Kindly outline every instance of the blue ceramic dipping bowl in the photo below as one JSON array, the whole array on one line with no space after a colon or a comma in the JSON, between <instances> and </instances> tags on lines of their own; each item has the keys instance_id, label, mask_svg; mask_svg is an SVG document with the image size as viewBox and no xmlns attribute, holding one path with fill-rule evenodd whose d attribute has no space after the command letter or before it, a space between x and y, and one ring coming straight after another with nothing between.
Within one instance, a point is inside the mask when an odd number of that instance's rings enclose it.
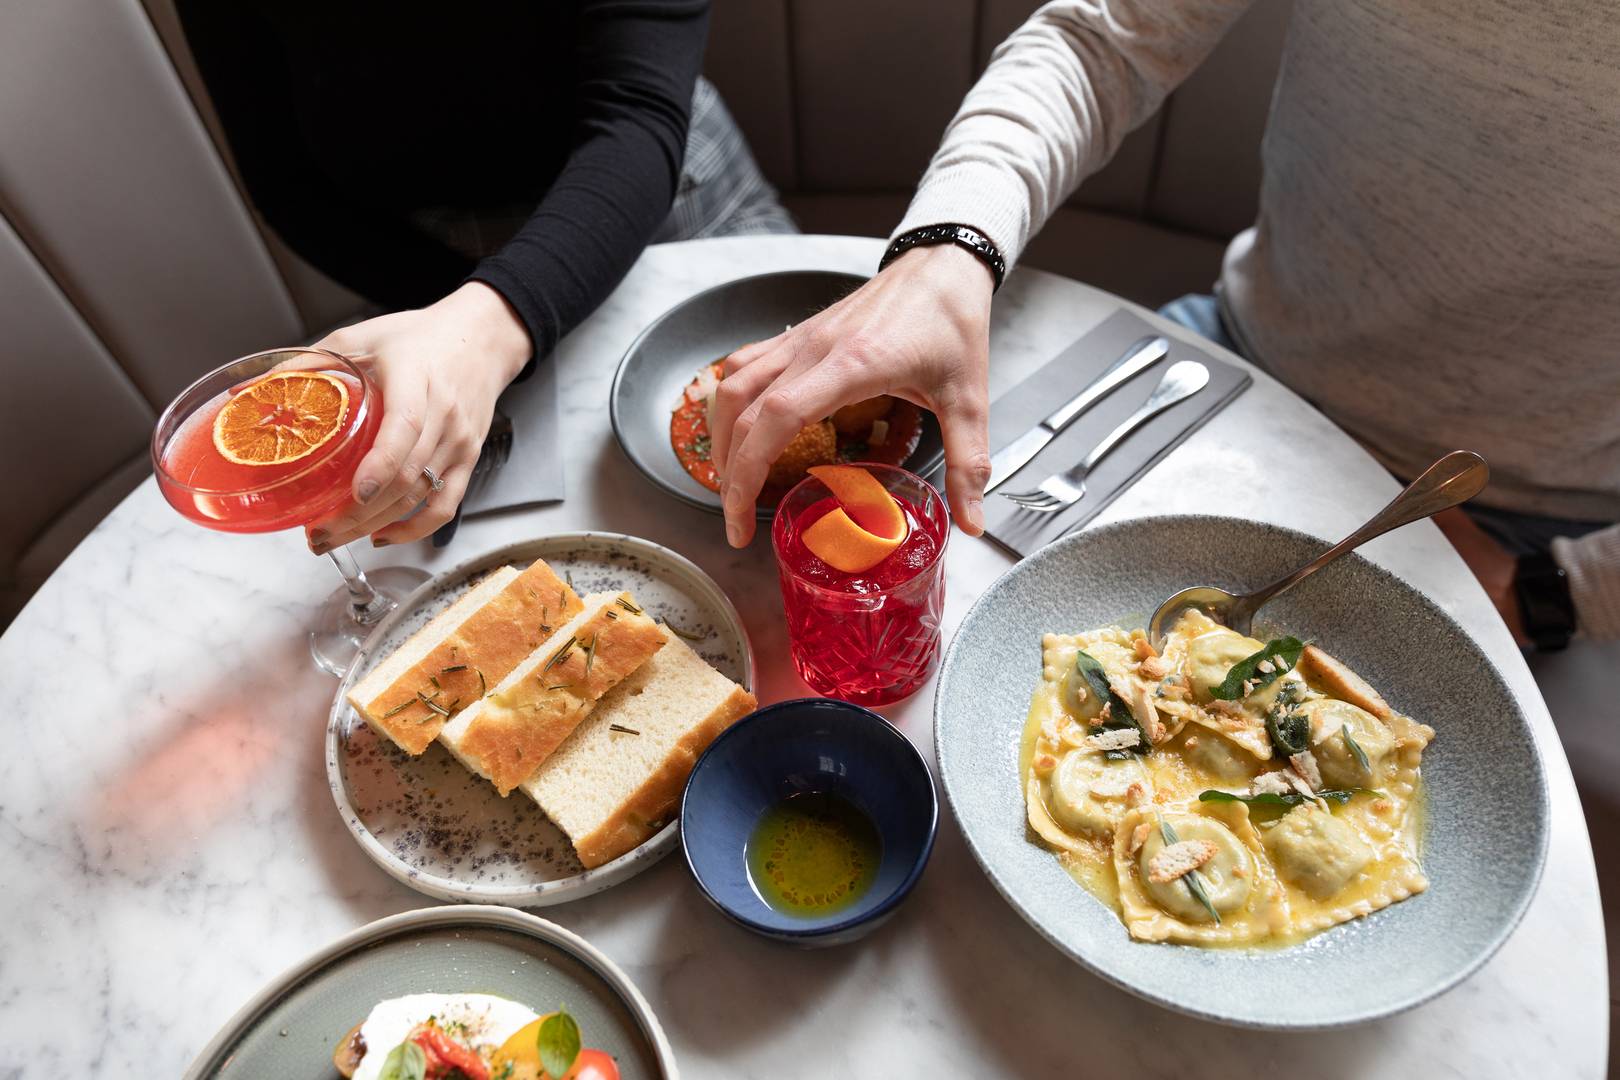
<instances>
[{"instance_id":1,"label":"blue ceramic dipping bowl","mask_svg":"<svg viewBox=\"0 0 1620 1080\"><path fill-rule=\"evenodd\" d=\"M909 740L877 713L844 701L810 698L781 702L758 710L723 732L696 763L685 790L681 814L681 837L686 860L701 891L726 916L750 930L790 945L816 947L846 943L869 933L889 917L918 881L932 850L938 819L937 795L927 764ZM802 793L828 793L842 797L869 816L879 835L882 849L875 881L853 905L821 917L780 913L767 905L751 884L746 862L746 844L763 814L783 798Z\"/></svg>"}]
</instances>

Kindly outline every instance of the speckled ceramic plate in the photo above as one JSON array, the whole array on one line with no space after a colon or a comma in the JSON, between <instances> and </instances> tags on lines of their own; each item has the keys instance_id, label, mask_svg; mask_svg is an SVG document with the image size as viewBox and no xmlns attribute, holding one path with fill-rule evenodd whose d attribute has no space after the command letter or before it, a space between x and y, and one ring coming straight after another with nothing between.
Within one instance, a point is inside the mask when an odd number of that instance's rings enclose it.
<instances>
[{"instance_id":1,"label":"speckled ceramic plate","mask_svg":"<svg viewBox=\"0 0 1620 1080\"><path fill-rule=\"evenodd\" d=\"M581 593L629 589L649 614L706 637L691 646L719 671L752 690L753 660L746 633L734 607L712 579L689 560L651 541L617 534L583 532L557 535L508 545L456 567L423 585L373 631L337 689L329 719L326 747L328 781L342 818L367 855L398 880L433 897L454 901L530 907L553 904L589 895L634 875L678 846L678 824L672 823L636 849L596 869L583 869L565 836L530 799L518 793L502 799L488 782L466 770L437 742L419 757L411 758L365 724L345 699L351 685L491 570L503 565L523 567L542 557Z\"/></svg>"},{"instance_id":2,"label":"speckled ceramic plate","mask_svg":"<svg viewBox=\"0 0 1620 1080\"><path fill-rule=\"evenodd\" d=\"M1273 526L1227 518L1172 516L1108 525L1063 538L1016 566L987 590L967 615L946 655L935 703L936 748L942 784L971 849L1005 899L1058 948L1107 980L1146 999L1208 1020L1264 1028L1323 1028L1367 1021L1408 1009L1452 987L1484 963L1514 929L1534 894L1549 842L1545 776L1526 719L1502 678L1464 629L1416 589L1358 556L1347 556L1264 609L1264 625L1316 640L1368 679L1397 708L1434 727L1438 736L1423 757L1428 818L1421 860L1431 886L1422 894L1288 948L1265 950L1214 949L1133 942L1115 913L1082 889L1027 832L1017 769L1020 739L1032 692L1040 676L1040 636L1047 631L1079 631L1117 621L1138 620L1183 585L1214 584L1242 592L1265 584L1316 556L1329 542Z\"/></svg>"},{"instance_id":3,"label":"speckled ceramic plate","mask_svg":"<svg viewBox=\"0 0 1620 1080\"><path fill-rule=\"evenodd\" d=\"M700 369L746 344L774 336L848 294L867 280L860 275L805 269L761 274L726 282L688 298L653 321L629 347L615 375L610 392L610 417L615 436L629 460L655 485L684 502L720 514L720 497L691 478L674 454L669 435L672 408ZM905 464L913 468L938 456L942 446L936 419L924 411L921 439ZM757 510L761 520L771 517L774 507L762 503Z\"/></svg>"},{"instance_id":4,"label":"speckled ceramic plate","mask_svg":"<svg viewBox=\"0 0 1620 1080\"><path fill-rule=\"evenodd\" d=\"M563 1006L579 1021L584 1043L614 1055L624 1080L673 1080L678 1075L673 1052L650 1006L626 975L611 960L574 933L536 916L503 908L462 906L413 911L379 920L341 938L286 971L239 1010L189 1067L184 1080L298 1080L337 1076L331 1058L337 1042L381 1000L421 992L495 994L523 1004L542 1014Z\"/></svg>"}]
</instances>

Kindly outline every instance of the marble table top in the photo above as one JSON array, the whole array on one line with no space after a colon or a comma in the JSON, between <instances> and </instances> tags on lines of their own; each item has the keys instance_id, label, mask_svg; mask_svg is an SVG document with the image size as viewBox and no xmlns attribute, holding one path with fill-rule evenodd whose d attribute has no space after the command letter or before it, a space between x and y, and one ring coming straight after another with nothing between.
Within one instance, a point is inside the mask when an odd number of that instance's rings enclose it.
<instances>
[{"instance_id":1,"label":"marble table top","mask_svg":"<svg viewBox=\"0 0 1620 1080\"><path fill-rule=\"evenodd\" d=\"M92 533L0 639L11 735L0 768L0 1076L173 1077L256 988L304 955L366 921L432 902L392 880L360 853L335 813L324 775L321 738L334 683L308 663L303 634L312 609L338 582L327 561L310 556L295 535L233 536L203 531L173 513L148 479ZM930 869L898 917L862 945L807 954L752 938L706 906L677 857L606 893L540 912L592 940L625 968L658 1010L687 1077L1189 1075L1600 1077L1606 1064L1608 994L1602 921L1587 831L1563 749L1528 670L1481 589L1429 523L1374 541L1364 554L1424 589L1474 633L1524 704L1548 767L1553 825L1545 878L1524 922L1496 958L1458 988L1415 1011L1366 1027L1312 1034L1264 1034L1193 1021L1120 993L1055 952L999 897L970 856L946 810ZM558 349L568 501L542 510L469 521L444 553L422 544L361 554L371 566L407 562L437 570L512 539L581 528L627 531L676 548L709 571L740 607L762 664L762 702L804 693L788 664L768 542L737 553L724 546L720 520L653 491L613 444L604 404L614 366L641 326L701 288L751 273L800 267L870 272L881 246L869 238L775 237L692 242L651 248L605 305ZM1329 421L1259 372L1253 387L1110 506L1100 521L1177 511L1248 515L1337 539L1395 493L1397 484ZM1056 275L1019 270L996 299L992 393L1010 387L1124 302ZM988 543L959 537L949 552L945 634L1012 560ZM1303 480L1290 500L1270 500L1249 478L1284 445ZM931 686L886 713L931 760Z\"/></svg>"}]
</instances>

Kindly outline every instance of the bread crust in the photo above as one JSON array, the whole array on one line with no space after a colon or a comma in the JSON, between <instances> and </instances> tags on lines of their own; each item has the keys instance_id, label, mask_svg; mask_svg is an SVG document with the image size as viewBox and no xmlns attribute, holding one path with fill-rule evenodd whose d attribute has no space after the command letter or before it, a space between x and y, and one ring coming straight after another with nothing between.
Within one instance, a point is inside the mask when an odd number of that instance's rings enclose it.
<instances>
[{"instance_id":1,"label":"bread crust","mask_svg":"<svg viewBox=\"0 0 1620 1080\"><path fill-rule=\"evenodd\" d=\"M1302 653L1300 666L1304 668L1335 696L1370 713L1382 721L1389 721L1394 711L1375 689L1351 669L1315 645L1307 645Z\"/></svg>"},{"instance_id":2,"label":"bread crust","mask_svg":"<svg viewBox=\"0 0 1620 1080\"><path fill-rule=\"evenodd\" d=\"M660 765L621 805L618 810L592 832L580 837L570 837L585 868L600 866L632 850L653 836L674 814L686 782L697 759L722 731L757 707L756 696L740 687L735 688L701 723L684 733Z\"/></svg>"},{"instance_id":3,"label":"bread crust","mask_svg":"<svg viewBox=\"0 0 1620 1080\"><path fill-rule=\"evenodd\" d=\"M493 688L550 635L552 627L561 626L583 610L579 596L542 560L537 560L496 595L467 617L426 655L384 689L365 700L365 682L350 693L349 701L370 725L409 754L419 755L434 741L450 716L478 700L481 693ZM427 696L448 715L438 712L417 695ZM432 634L436 621L417 634Z\"/></svg>"},{"instance_id":4,"label":"bread crust","mask_svg":"<svg viewBox=\"0 0 1620 1080\"><path fill-rule=\"evenodd\" d=\"M575 630L572 642L556 642L545 668L486 701L482 709L472 717L460 741L461 752L477 761L503 797L527 779L587 716L602 696L652 657L666 642L662 631L652 619L636 608L628 593L620 593L620 600L605 605Z\"/></svg>"},{"instance_id":5,"label":"bread crust","mask_svg":"<svg viewBox=\"0 0 1620 1080\"><path fill-rule=\"evenodd\" d=\"M363 1022L355 1024L339 1041L333 1053L333 1063L339 1074L346 1079L352 1077L363 1059L366 1049L361 1034Z\"/></svg>"}]
</instances>

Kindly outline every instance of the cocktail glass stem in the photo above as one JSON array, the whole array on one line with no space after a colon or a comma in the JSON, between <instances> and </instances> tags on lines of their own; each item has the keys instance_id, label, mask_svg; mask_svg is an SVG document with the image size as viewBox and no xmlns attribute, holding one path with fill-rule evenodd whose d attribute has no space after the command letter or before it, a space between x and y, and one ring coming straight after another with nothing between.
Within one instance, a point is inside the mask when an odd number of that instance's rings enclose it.
<instances>
[{"instance_id":1,"label":"cocktail glass stem","mask_svg":"<svg viewBox=\"0 0 1620 1080\"><path fill-rule=\"evenodd\" d=\"M396 606L396 602L380 594L371 584L346 545L327 553L345 580L350 599L349 609L351 618L362 626L372 626Z\"/></svg>"},{"instance_id":2,"label":"cocktail glass stem","mask_svg":"<svg viewBox=\"0 0 1620 1080\"><path fill-rule=\"evenodd\" d=\"M430 577L426 571L411 567L395 566L362 571L349 547L340 547L328 553L344 580L344 587L334 592L321 607L309 636L311 654L317 665L332 674L341 676L360 653L362 644L373 628L407 596Z\"/></svg>"}]
</instances>

